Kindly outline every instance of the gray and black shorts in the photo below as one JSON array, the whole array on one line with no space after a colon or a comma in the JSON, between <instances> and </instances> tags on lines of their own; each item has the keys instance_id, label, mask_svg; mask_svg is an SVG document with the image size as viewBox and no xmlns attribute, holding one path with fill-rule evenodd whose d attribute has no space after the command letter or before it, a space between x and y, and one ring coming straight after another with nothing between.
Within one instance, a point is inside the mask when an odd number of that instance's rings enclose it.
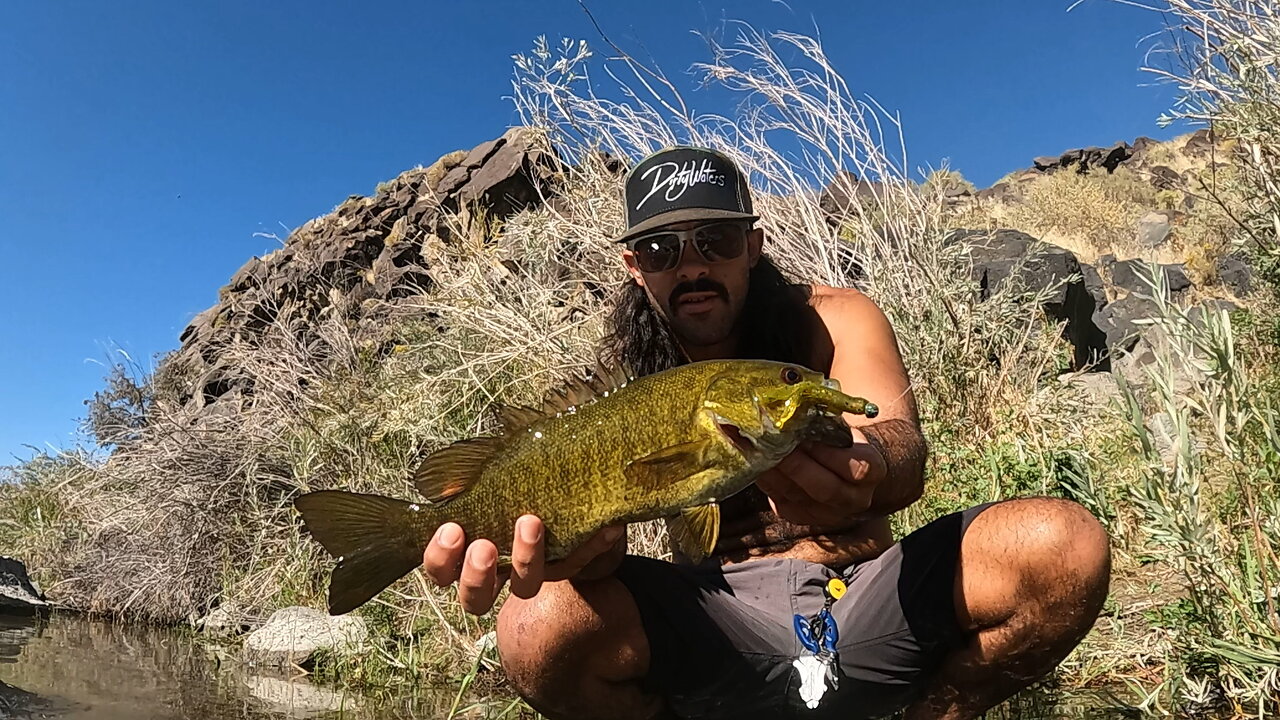
<instances>
[{"instance_id":1,"label":"gray and black shorts","mask_svg":"<svg viewBox=\"0 0 1280 720\"><path fill-rule=\"evenodd\" d=\"M644 688L665 698L670 712L680 718L839 718L847 720L888 716L920 696L941 660L963 640L954 607L954 587L961 539L972 520L990 503L940 518L909 534L878 557L838 569L800 560L763 558L723 567L689 567L637 556L626 556L616 575L635 598L650 647L650 667ZM808 709L799 694L800 678L792 663L804 650L792 624L796 613L808 618L823 608L826 583L835 576L845 581L848 591L830 607L838 628L839 687L826 692L817 708Z\"/></svg>"}]
</instances>

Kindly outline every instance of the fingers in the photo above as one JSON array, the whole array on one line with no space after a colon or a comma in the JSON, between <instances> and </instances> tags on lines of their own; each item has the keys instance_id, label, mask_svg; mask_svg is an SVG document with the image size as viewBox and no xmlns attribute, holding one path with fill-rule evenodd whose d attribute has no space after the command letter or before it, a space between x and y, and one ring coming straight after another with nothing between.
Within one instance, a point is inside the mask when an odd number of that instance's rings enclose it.
<instances>
[{"instance_id":1,"label":"fingers","mask_svg":"<svg viewBox=\"0 0 1280 720\"><path fill-rule=\"evenodd\" d=\"M769 497L774 510L779 516L796 523L821 525L841 522L869 508L874 490L873 485L862 482L867 472L867 464L862 447L840 448L805 444L788 455L773 468L757 478L757 484Z\"/></svg>"},{"instance_id":2,"label":"fingers","mask_svg":"<svg viewBox=\"0 0 1280 720\"><path fill-rule=\"evenodd\" d=\"M481 615L491 610L498 593L496 566L497 558L497 547L490 541L482 539L474 542L468 547L458 582L459 601L465 610L472 614Z\"/></svg>"},{"instance_id":3,"label":"fingers","mask_svg":"<svg viewBox=\"0 0 1280 720\"><path fill-rule=\"evenodd\" d=\"M423 566L426 573L433 582L442 587L450 585L458 580L464 553L465 535L461 526L455 523L445 523L438 529L425 550Z\"/></svg>"},{"instance_id":4,"label":"fingers","mask_svg":"<svg viewBox=\"0 0 1280 720\"><path fill-rule=\"evenodd\" d=\"M778 464L777 469L789 478L800 491L816 503L824 505L843 502L850 490L850 484L817 461L805 451L799 450L788 455Z\"/></svg>"},{"instance_id":5,"label":"fingers","mask_svg":"<svg viewBox=\"0 0 1280 720\"><path fill-rule=\"evenodd\" d=\"M848 448L836 448L815 444L805 448L809 456L821 465L839 476L848 478L855 483L873 477L878 477L876 465L884 465L884 458L874 446L865 442L859 442Z\"/></svg>"},{"instance_id":6,"label":"fingers","mask_svg":"<svg viewBox=\"0 0 1280 720\"><path fill-rule=\"evenodd\" d=\"M776 500L788 500L803 496L802 492L790 478L776 467L762 473L756 480L757 486L769 497Z\"/></svg>"},{"instance_id":7,"label":"fingers","mask_svg":"<svg viewBox=\"0 0 1280 720\"><path fill-rule=\"evenodd\" d=\"M545 576L544 528L539 518L531 515L524 515L517 520L514 533L512 546L510 583L511 593L522 599L532 598L538 593Z\"/></svg>"},{"instance_id":8,"label":"fingers","mask_svg":"<svg viewBox=\"0 0 1280 720\"><path fill-rule=\"evenodd\" d=\"M517 519L513 534L510 571L497 572L498 549L492 541L482 538L468 544L463 529L455 523L446 523L439 528L424 552L424 572L440 587L457 582L459 601L467 612L479 615L491 610L503 584L510 579L512 594L524 600L536 596L544 582L568 579L575 576L611 550L621 549L618 541L624 536L625 526L605 528L596 534L563 560L549 565L545 563L545 528L540 519L532 515L524 515Z\"/></svg>"},{"instance_id":9,"label":"fingers","mask_svg":"<svg viewBox=\"0 0 1280 720\"><path fill-rule=\"evenodd\" d=\"M546 581L556 581L566 579L576 576L589 564L594 560L614 548L625 532L625 526L613 526L602 529L562 560L551 564L546 569Z\"/></svg>"}]
</instances>

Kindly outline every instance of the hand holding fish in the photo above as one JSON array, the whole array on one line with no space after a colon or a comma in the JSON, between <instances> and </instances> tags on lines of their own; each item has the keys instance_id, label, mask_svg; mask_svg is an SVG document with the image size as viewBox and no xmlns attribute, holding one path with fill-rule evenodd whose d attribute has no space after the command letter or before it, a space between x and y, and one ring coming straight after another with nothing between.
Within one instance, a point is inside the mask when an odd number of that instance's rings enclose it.
<instances>
[{"instance_id":1,"label":"hand holding fish","mask_svg":"<svg viewBox=\"0 0 1280 720\"><path fill-rule=\"evenodd\" d=\"M871 508L876 489L887 476L887 463L880 451L867 441L864 434L853 428L855 442L849 447L838 447L816 442L803 443L757 479L757 485L769 498L775 512L784 519L804 525L832 525L845 523L865 513Z\"/></svg>"},{"instance_id":2,"label":"hand holding fish","mask_svg":"<svg viewBox=\"0 0 1280 720\"><path fill-rule=\"evenodd\" d=\"M503 585L509 578L512 594L525 599L536 596L544 582L552 582L581 577L599 577L609 574L620 560L624 546L618 542L624 535L625 527L609 527L597 533L563 559L549 563L545 562L545 529L540 519L533 515L524 515L517 519L513 534L510 569L498 572L498 547L488 539L480 539L467 543L464 529L456 523L446 523L435 533L424 552L423 565L426 573L438 586L445 587L457 581L460 603L467 612L481 616L492 608Z\"/></svg>"}]
</instances>

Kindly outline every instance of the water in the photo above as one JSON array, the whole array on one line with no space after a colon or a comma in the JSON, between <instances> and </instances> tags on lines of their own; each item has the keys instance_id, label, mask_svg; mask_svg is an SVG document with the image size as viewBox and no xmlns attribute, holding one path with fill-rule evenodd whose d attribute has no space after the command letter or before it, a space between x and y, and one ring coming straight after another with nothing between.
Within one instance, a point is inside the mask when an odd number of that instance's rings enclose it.
<instances>
[{"instance_id":1,"label":"water","mask_svg":"<svg viewBox=\"0 0 1280 720\"><path fill-rule=\"evenodd\" d=\"M52 719L113 720L200 718L211 720L273 720L288 718L379 720L451 717L468 720L487 718L521 719L508 700L471 706L465 702L454 708L456 688L412 688L376 702L336 688L311 683L302 677L291 678L257 674L235 662L225 660L218 649L172 629L110 623L63 613L41 620L0 615L0 720ZM1111 704L1101 696L1051 697L1034 693L1025 693L988 716L994 720L1054 720L1133 717L1131 713L1106 709Z\"/></svg>"},{"instance_id":2,"label":"water","mask_svg":"<svg viewBox=\"0 0 1280 720\"><path fill-rule=\"evenodd\" d=\"M256 674L237 663L220 660L220 651L184 633L170 629L104 622L66 614L56 614L45 620L0 615L0 720L49 718L83 720L117 720L198 718L213 720L275 720L285 718L388 720L392 718L447 718L454 703L454 690L425 689L376 702L339 689L310 683L305 679ZM497 717L506 705L496 707L485 705L456 713L457 718Z\"/></svg>"}]
</instances>

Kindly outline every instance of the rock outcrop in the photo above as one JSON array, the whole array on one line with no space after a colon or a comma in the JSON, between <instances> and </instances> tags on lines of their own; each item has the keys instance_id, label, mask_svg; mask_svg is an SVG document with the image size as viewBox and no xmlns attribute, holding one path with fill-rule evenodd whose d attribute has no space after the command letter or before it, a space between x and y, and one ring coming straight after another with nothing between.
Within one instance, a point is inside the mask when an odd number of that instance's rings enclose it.
<instances>
[{"instance_id":1,"label":"rock outcrop","mask_svg":"<svg viewBox=\"0 0 1280 720\"><path fill-rule=\"evenodd\" d=\"M1110 173L1133 155L1133 148L1126 142L1121 141L1107 148L1099 147L1092 147L1069 150L1056 157L1052 156L1037 157L1033 161L1033 166L1037 171L1046 172L1069 169L1082 173L1097 169L1103 169Z\"/></svg>"},{"instance_id":2,"label":"rock outcrop","mask_svg":"<svg viewBox=\"0 0 1280 720\"><path fill-rule=\"evenodd\" d=\"M253 393L253 381L222 352L232 341L251 339L273 323L296 323L303 328L335 307L335 294L358 315L366 307L417 293L434 285L433 268L449 244L465 236L480 218L501 219L544 202L554 202L561 162L530 129L516 127L497 139L446 155L429 167L412 170L380 186L373 197L350 197L329 214L306 223L289 235L282 249L248 260L221 290L218 304L199 314L181 334L182 345L169 365L183 379L181 399L193 424L211 416L234 413ZM1130 262L1104 257L1090 266L1071 253L1015 230L957 231L955 239L983 237L973 251L973 274L985 294L1013 278L1033 292L1052 285L1057 287L1043 309L1049 318L1064 323L1079 368L1109 369L1112 354L1134 349L1139 334L1136 322L1153 308ZM1157 142L1140 138L1110 146L1071 149L1057 156L1036 158L1032 166L991 187L974 193L960 187L945 198L950 204L997 200L1017 203L1020 190L1045 174L1066 171L1111 173L1122 166L1141 169L1156 188L1184 188L1187 178L1166 164L1169 154L1156 154ZM887 188L844 171L820 193L819 206L836 223L857 206L873 209ZM1181 211L1153 208L1138 224L1136 245L1155 251L1167 244ZM1248 265L1230 256L1218 262L1217 279L1240 297L1250 289ZM1207 131L1190 135L1178 151L1206 156L1213 146ZM1176 296L1188 292L1191 284L1181 266L1168 265L1164 271Z\"/></svg>"},{"instance_id":3,"label":"rock outcrop","mask_svg":"<svg viewBox=\"0 0 1280 720\"><path fill-rule=\"evenodd\" d=\"M1105 369L1109 367L1106 334L1096 326L1094 315L1101 301L1095 294L1101 289L1088 284L1078 258L1071 252L1042 242L1031 236L1015 230L1000 230L992 232L966 230L955 233L950 237L954 241L964 240L972 244L970 255L973 276L984 299L1011 281L1022 291L1037 293L1053 288L1041 307L1049 318L1065 323L1064 333L1073 346L1075 367Z\"/></svg>"},{"instance_id":4,"label":"rock outcrop","mask_svg":"<svg viewBox=\"0 0 1280 720\"><path fill-rule=\"evenodd\" d=\"M49 605L38 588L30 579L24 564L16 559L0 556L0 613L33 614L47 609Z\"/></svg>"},{"instance_id":5,"label":"rock outcrop","mask_svg":"<svg viewBox=\"0 0 1280 720\"><path fill-rule=\"evenodd\" d=\"M192 419L233 410L253 391L252 380L222 359L222 350L231 340L251 338L276 321L311 322L332 307L335 292L357 307L369 300L392 300L432 287L433 255L466 231L473 218L503 219L525 208L537 206L553 191L560 160L548 151L536 131L518 127L469 151L452 152L428 167L409 171L381 186L373 197L351 196L331 213L306 223L290 234L282 248L246 262L220 291L218 304L197 315L180 335L181 346L172 360L174 372L187 379L184 401ZM460 215L462 226L452 219Z\"/></svg>"}]
</instances>

